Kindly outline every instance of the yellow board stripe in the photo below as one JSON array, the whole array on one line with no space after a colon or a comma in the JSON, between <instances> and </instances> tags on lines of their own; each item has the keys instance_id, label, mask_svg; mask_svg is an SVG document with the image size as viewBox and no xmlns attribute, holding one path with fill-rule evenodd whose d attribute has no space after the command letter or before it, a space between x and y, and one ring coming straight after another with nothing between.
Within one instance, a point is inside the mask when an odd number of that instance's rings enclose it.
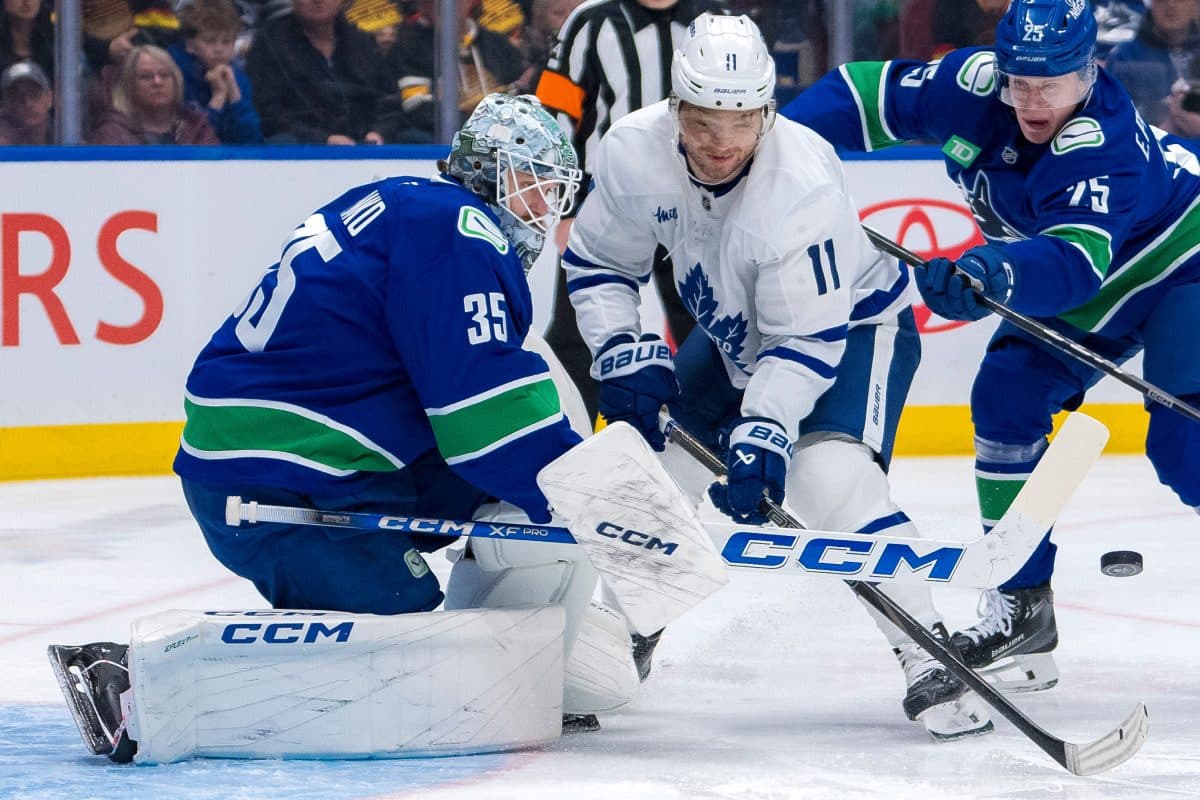
<instances>
[{"instance_id":1,"label":"yellow board stripe","mask_svg":"<svg viewBox=\"0 0 1200 800\"><path fill-rule=\"evenodd\" d=\"M23 480L101 476L169 474L183 427L183 421L151 423L123 423L0 428L0 480Z\"/></svg>"},{"instance_id":2,"label":"yellow board stripe","mask_svg":"<svg viewBox=\"0 0 1200 800\"><path fill-rule=\"evenodd\" d=\"M970 412L968 406L909 406L902 411L894 454L902 456L973 455L973 432L970 420ZM1140 404L1086 404L1079 410L1095 418L1110 429L1110 437L1104 452L1110 454L1136 454L1143 453L1149 415ZM1055 430L1060 425L1066 414L1062 413L1055 417Z\"/></svg>"},{"instance_id":3,"label":"yellow board stripe","mask_svg":"<svg viewBox=\"0 0 1200 800\"><path fill-rule=\"evenodd\" d=\"M0 480L27 480L105 476L169 474L183 427L183 421L150 423L123 423L0 428ZM972 433L969 410L966 406L910 406L904 410L897 438L896 454L901 456L966 455L972 453ZM1143 453L1148 416L1140 404L1089 404L1080 409L1106 425L1112 433L1105 453Z\"/></svg>"}]
</instances>

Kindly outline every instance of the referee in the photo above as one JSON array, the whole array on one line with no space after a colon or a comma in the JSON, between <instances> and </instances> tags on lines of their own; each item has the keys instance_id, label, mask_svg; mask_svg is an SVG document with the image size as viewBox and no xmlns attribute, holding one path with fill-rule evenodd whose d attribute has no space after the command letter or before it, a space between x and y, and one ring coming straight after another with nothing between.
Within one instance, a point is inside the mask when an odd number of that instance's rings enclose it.
<instances>
[{"instance_id":1,"label":"referee","mask_svg":"<svg viewBox=\"0 0 1200 800\"><path fill-rule=\"evenodd\" d=\"M600 138L624 115L670 96L670 70L673 54L689 23L703 11L725 11L722 0L588 0L577 7L561 26L557 42L535 92L544 105L557 113L560 125L571 135L584 172ZM553 315L545 338L580 391L593 422L597 417L598 386L588 373L593 359L579 332L566 285L565 271L558 265ZM675 344L681 343L695 323L682 304L673 283L672 266L664 248L658 248L653 276L665 311L670 334ZM560 253L564 253L572 219L564 218L559 225L556 239ZM586 173L574 208L578 210L591 179Z\"/></svg>"}]
</instances>

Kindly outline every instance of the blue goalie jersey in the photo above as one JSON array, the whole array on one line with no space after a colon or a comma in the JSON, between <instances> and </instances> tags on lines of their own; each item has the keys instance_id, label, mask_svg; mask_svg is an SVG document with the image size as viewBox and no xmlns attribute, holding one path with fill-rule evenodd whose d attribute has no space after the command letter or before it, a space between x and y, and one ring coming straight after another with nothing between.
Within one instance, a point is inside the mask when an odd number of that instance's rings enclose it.
<instances>
[{"instance_id":1,"label":"blue goalie jersey","mask_svg":"<svg viewBox=\"0 0 1200 800\"><path fill-rule=\"evenodd\" d=\"M414 472L429 467L428 475L453 473L484 492L544 517L546 503L534 481L537 470L580 440L565 419L546 361L521 347L533 317L530 293L520 260L486 204L455 181L400 177L355 188L307 218L284 245L281 257L201 352L187 380L185 403L187 419L174 470L185 479L227 486L269 486L318 495L349 493L390 473L418 493L436 488Z\"/></svg>"},{"instance_id":2,"label":"blue goalie jersey","mask_svg":"<svg viewBox=\"0 0 1200 800\"><path fill-rule=\"evenodd\" d=\"M1200 207L1200 161L1184 141L1146 124L1116 81L1101 69L1087 102L1048 144L1031 144L1022 137L1015 115L993 92L995 57L990 49L970 48L952 52L939 61L855 62L833 71L782 110L782 114L812 128L840 149L870 151L908 140L932 140L942 145L947 174L958 184L988 242L1004 244L1022 279L1008 305L1031 316L1056 317L1071 327L1112 337L1130 333L1168 287L1200 278Z\"/></svg>"}]
</instances>

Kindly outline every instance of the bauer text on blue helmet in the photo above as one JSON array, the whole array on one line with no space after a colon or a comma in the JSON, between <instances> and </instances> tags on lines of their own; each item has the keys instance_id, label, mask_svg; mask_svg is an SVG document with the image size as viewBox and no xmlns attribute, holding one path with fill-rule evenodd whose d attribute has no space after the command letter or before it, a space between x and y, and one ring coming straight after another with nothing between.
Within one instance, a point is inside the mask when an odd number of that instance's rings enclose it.
<instances>
[{"instance_id":1,"label":"bauer text on blue helmet","mask_svg":"<svg viewBox=\"0 0 1200 800\"><path fill-rule=\"evenodd\" d=\"M996 28L996 92L1001 101L1015 109L1023 134L1033 143L1044 143L1054 136L1081 103L1085 102L1096 78L1096 24L1091 6L1086 0L1014 0Z\"/></svg>"},{"instance_id":2,"label":"bauer text on blue helmet","mask_svg":"<svg viewBox=\"0 0 1200 800\"><path fill-rule=\"evenodd\" d=\"M1087 0L1015 0L996 27L996 89L1002 101L1019 109L1023 102L1051 102L1051 108L1071 106L1084 100L1096 81L1096 19ZM1065 78L1070 76L1078 77L1078 83L1057 82L1052 89L1020 94L1022 88L1028 91L1028 83L1019 84L1015 78Z\"/></svg>"},{"instance_id":3,"label":"bauer text on blue helmet","mask_svg":"<svg viewBox=\"0 0 1200 800\"><path fill-rule=\"evenodd\" d=\"M574 148L557 123L532 95L511 96L496 93L486 96L452 139L451 150L442 170L485 200L500 219L500 227L516 249L527 272L544 246L545 236L571 207L582 176Z\"/></svg>"},{"instance_id":4,"label":"bauer text on blue helmet","mask_svg":"<svg viewBox=\"0 0 1200 800\"><path fill-rule=\"evenodd\" d=\"M694 180L711 185L728 181L736 175L755 153L762 139L771 130L775 115L775 67L760 31L747 16L731 17L703 13L692 22L673 58L671 108L686 168Z\"/></svg>"}]
</instances>

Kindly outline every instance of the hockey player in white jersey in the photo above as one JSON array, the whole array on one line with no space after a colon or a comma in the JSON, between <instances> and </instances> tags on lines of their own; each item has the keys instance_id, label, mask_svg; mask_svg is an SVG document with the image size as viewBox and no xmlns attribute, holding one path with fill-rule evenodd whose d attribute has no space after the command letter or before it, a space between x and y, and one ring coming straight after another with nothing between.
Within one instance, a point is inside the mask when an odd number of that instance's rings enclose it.
<instances>
[{"instance_id":1,"label":"hockey player in white jersey","mask_svg":"<svg viewBox=\"0 0 1200 800\"><path fill-rule=\"evenodd\" d=\"M763 523L758 507L764 495L787 503L808 526L821 529L918 535L912 523L892 500L886 475L898 418L920 357L907 273L869 247L834 150L812 131L774 114L774 65L759 31L749 18L702 15L693 22L672 63L672 98L623 117L605 136L594 164L595 185L574 223L565 257L570 293L584 338L594 354L593 375L601 381L599 408L608 421L626 421L638 428L657 451L665 448L657 417L664 403L682 426L725 453L729 479L707 489L715 505L738 522ZM905 671L904 712L941 739L988 732L993 727L981 701L893 625L876 618ZM659 338L641 331L638 287L649 278L657 244L669 250L680 295L699 324L674 357ZM943 640L948 637L926 587L892 584L886 591ZM682 483L682 456L669 447L664 457ZM689 488L698 499L704 483Z\"/></svg>"}]
</instances>

